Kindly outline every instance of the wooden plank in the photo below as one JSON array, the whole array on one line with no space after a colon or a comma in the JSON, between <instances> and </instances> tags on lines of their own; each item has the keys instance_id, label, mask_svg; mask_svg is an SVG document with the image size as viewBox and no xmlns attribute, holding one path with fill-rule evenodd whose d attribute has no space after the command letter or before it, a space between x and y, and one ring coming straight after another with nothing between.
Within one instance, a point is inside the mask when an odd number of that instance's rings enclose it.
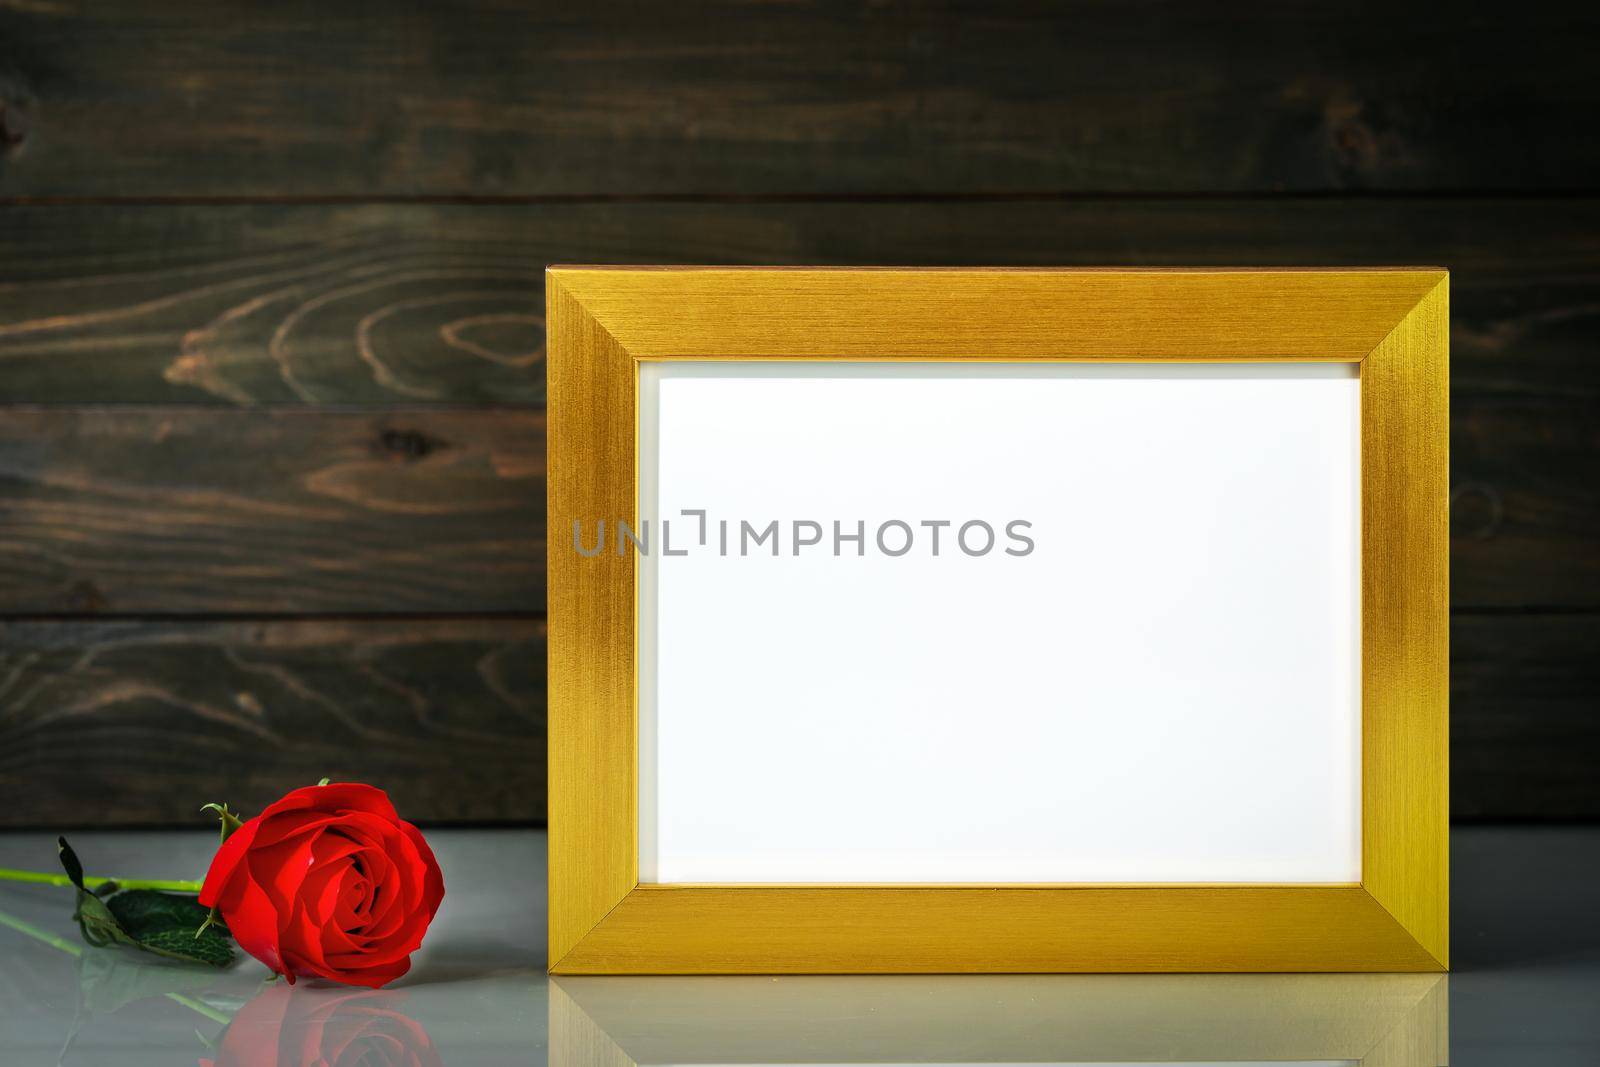
<instances>
[{"instance_id":1,"label":"wooden plank","mask_svg":"<svg viewBox=\"0 0 1600 1067\"><path fill-rule=\"evenodd\" d=\"M429 209L125 208L9 208L0 278L0 402L394 404L543 403L543 264L537 227L519 226L511 210L434 215ZM564 251L574 248L576 234L562 226ZM496 235L496 219L511 230Z\"/></svg>"},{"instance_id":2,"label":"wooden plank","mask_svg":"<svg viewBox=\"0 0 1600 1067\"><path fill-rule=\"evenodd\" d=\"M477 415L428 407L473 402L543 403L541 264L550 260L975 263L1443 263L1453 271L1453 598L1458 605L1511 610L1595 606L1595 405L1600 389L1594 292L1600 206L1591 201L1128 201L1082 204L1044 202L763 205L9 207L0 268L0 403L165 404L169 411L0 409L0 612L537 611L543 603L541 441L536 411ZM1457 616L1454 646L1454 811L1459 817L1600 817L1590 769L1600 745L1592 733L1594 622L1584 615L1514 616ZM516 502L497 495L488 476L461 479L429 464L465 462L465 453L540 459L537 476L514 474ZM327 483L306 480L344 455L368 499L327 498ZM394 495L450 502L437 514L394 511ZM330 411L217 411L218 404L328 405ZM392 415L334 409L347 404L406 406ZM195 527L165 516L188 494Z\"/></svg>"},{"instance_id":3,"label":"wooden plank","mask_svg":"<svg viewBox=\"0 0 1600 1067\"><path fill-rule=\"evenodd\" d=\"M544 421L537 412L499 409L480 414L442 409L366 413L262 409L232 414L201 407L0 410L0 615L84 613L538 612L544 610ZM1600 401L1585 398L1467 396L1456 397L1453 423L1452 594L1456 607L1600 607L1600 555L1593 550L1593 532L1600 524Z\"/></svg>"},{"instance_id":4,"label":"wooden plank","mask_svg":"<svg viewBox=\"0 0 1600 1067\"><path fill-rule=\"evenodd\" d=\"M1452 268L1455 531L1454 602L1464 606L1592 606L1600 604L1600 564L1591 546L1597 516L1595 426L1600 423L1600 319L1591 296L1600 276L1600 250L1585 236L1600 227L1600 202L1355 201L714 205L259 207L45 207L7 209L11 255L0 262L0 403L386 404L543 403L542 264L551 260L972 263L1004 257L1015 263L1372 263L1434 260ZM301 598L293 585L268 584L249 610L489 610L537 606L539 586L526 576L495 584L489 597L422 594L448 576L433 573L412 589ZM36 494L40 456L69 456L86 445L50 437L80 423L61 417L33 435L0 428L9 480L0 486L0 503ZM81 579L11 556L28 575L0 580L0 590L28 590L25 598L0 596L0 611L73 610L96 597L61 597ZM231 610L237 592L209 581L188 598L108 599L112 610ZM176 478L268 485L269 472L193 474L187 454L169 446L159 468ZM138 457L102 449L101 463L136 463ZM144 485L118 466L100 472ZM532 558L516 545L515 567Z\"/></svg>"},{"instance_id":5,"label":"wooden plank","mask_svg":"<svg viewBox=\"0 0 1600 1067\"><path fill-rule=\"evenodd\" d=\"M57 622L0 624L0 797L0 826L204 825L198 806L216 799L251 814L289 789L327 777L370 781L387 788L404 816L423 821L542 820L544 813L544 623L537 621L474 619L209 623Z\"/></svg>"},{"instance_id":6,"label":"wooden plank","mask_svg":"<svg viewBox=\"0 0 1600 1067\"><path fill-rule=\"evenodd\" d=\"M1592 358L1600 323L1592 293L1600 275L1600 201L1350 200L1170 200L768 204L235 206L70 206L6 208L0 273L0 403L449 404L482 402L543 403L543 266L552 262L977 265L1347 265L1438 264L1452 269L1452 379L1455 393L1600 395L1600 363Z\"/></svg>"},{"instance_id":7,"label":"wooden plank","mask_svg":"<svg viewBox=\"0 0 1600 1067\"><path fill-rule=\"evenodd\" d=\"M0 411L0 614L166 613L542 612L544 607L544 418L539 412L505 409L364 412L269 410L41 408Z\"/></svg>"},{"instance_id":8,"label":"wooden plank","mask_svg":"<svg viewBox=\"0 0 1600 1067\"><path fill-rule=\"evenodd\" d=\"M1596 693L1600 691L1600 614L1538 615L1459 614L1453 619L1451 658L1452 677L1451 742L1452 817L1459 820L1523 818L1571 820L1600 819L1600 796L1595 769L1600 759L1600 715L1596 711Z\"/></svg>"},{"instance_id":9,"label":"wooden plank","mask_svg":"<svg viewBox=\"0 0 1600 1067\"><path fill-rule=\"evenodd\" d=\"M148 0L134 5L13 4L0 8L0 194L19 196L228 196L794 194L1010 191L1252 191L1354 189L1583 189L1600 179L1600 139L1585 135L1600 97L1591 62L1600 34L1594 14L1551 2L1503 5L1447 18L1430 2L1250 5L1249 11L1172 0L1097 0L1065 7L1044 1L776 5L717 0L685 5L592 4L270 5L224 0L199 19L185 0Z\"/></svg>"},{"instance_id":10,"label":"wooden plank","mask_svg":"<svg viewBox=\"0 0 1600 1067\"><path fill-rule=\"evenodd\" d=\"M1451 430L1451 604L1458 609L1536 606L1570 608L1600 608L1600 557L1594 534L1600 527L1600 397L1580 395L1565 397L1488 397L1471 394L1454 397Z\"/></svg>"},{"instance_id":11,"label":"wooden plank","mask_svg":"<svg viewBox=\"0 0 1600 1067\"><path fill-rule=\"evenodd\" d=\"M422 820L542 820L545 794L543 622L475 619L275 622L45 622L0 624L0 796L29 798L27 804L0 804L0 826L191 823L198 802L221 796L250 811L294 785L329 775L373 779L392 791L404 812ZM1452 626L1452 808L1455 818L1600 818L1592 766L1600 751L1600 721L1593 712L1593 694L1600 685L1600 615L1457 615Z\"/></svg>"}]
</instances>

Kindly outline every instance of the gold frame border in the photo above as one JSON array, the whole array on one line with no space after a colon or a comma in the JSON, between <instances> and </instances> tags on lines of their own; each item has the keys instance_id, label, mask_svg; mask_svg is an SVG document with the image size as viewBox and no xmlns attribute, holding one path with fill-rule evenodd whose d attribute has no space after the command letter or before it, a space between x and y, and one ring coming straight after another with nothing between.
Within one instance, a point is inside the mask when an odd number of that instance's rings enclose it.
<instances>
[{"instance_id":1,"label":"gold frame border","mask_svg":"<svg viewBox=\"0 0 1600 1067\"><path fill-rule=\"evenodd\" d=\"M555 974L1173 971L1439 971L1448 969L1448 274L1440 269L1078 270L551 267L548 272L549 774L549 962ZM1302 361L1361 364L1363 878L1360 884L1211 886L779 886L655 885L638 883L635 560L608 554L586 560L560 548L575 518L635 516L637 361L766 358L788 359Z\"/></svg>"}]
</instances>

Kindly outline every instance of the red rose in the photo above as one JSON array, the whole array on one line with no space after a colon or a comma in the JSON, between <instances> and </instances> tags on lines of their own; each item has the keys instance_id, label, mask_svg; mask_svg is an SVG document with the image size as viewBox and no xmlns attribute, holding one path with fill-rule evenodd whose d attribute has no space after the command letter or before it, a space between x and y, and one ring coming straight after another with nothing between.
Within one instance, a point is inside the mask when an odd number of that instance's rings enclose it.
<instances>
[{"instance_id":1,"label":"red rose","mask_svg":"<svg viewBox=\"0 0 1600 1067\"><path fill-rule=\"evenodd\" d=\"M363 1067L440 1067L441 1059L421 1024L393 1009L402 993L310 991L281 984L270 987L243 1006L224 1030L214 1059L201 1059L202 1067L340 1067L359 1064Z\"/></svg>"},{"instance_id":2,"label":"red rose","mask_svg":"<svg viewBox=\"0 0 1600 1067\"><path fill-rule=\"evenodd\" d=\"M435 858L417 828L399 818L384 791L360 783L337 783L296 789L230 834L215 856L198 897L201 905L217 908L242 949L293 982L297 976L310 976L377 988L405 974L443 897L443 879Z\"/></svg>"}]
</instances>

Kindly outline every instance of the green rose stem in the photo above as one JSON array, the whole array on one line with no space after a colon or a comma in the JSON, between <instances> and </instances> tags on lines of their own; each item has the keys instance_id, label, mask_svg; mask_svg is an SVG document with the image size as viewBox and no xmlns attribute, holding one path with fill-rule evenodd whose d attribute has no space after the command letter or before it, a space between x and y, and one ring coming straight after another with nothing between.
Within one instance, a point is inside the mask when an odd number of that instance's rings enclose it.
<instances>
[{"instance_id":1,"label":"green rose stem","mask_svg":"<svg viewBox=\"0 0 1600 1067\"><path fill-rule=\"evenodd\" d=\"M85 876L83 882L85 888L91 890L112 883L119 889L137 889L192 893L199 893L203 885L201 881L133 879ZM0 868L0 881L9 881L67 887L73 886L73 881L64 873L50 873ZM241 820L224 804L211 803L203 806L200 811L213 811L219 817L222 842L242 824Z\"/></svg>"},{"instance_id":2,"label":"green rose stem","mask_svg":"<svg viewBox=\"0 0 1600 1067\"><path fill-rule=\"evenodd\" d=\"M0 925L8 927L76 957L82 957L83 948L0 910ZM169 992L162 994L170 1000L192 1010L214 1022L225 1025L231 1021L231 1017L208 1006L202 1002L181 993ZM138 883L138 888L165 888L169 886L197 885L197 883ZM86 879L86 882L95 881L104 882L110 879ZM21 880L32 881L45 881L42 877ZM0 872L5 873L28 874L33 872ZM63 879L62 884L71 884ZM130 885L119 881L119 885Z\"/></svg>"},{"instance_id":3,"label":"green rose stem","mask_svg":"<svg viewBox=\"0 0 1600 1067\"><path fill-rule=\"evenodd\" d=\"M191 893L199 893L203 883L199 881L173 880L127 879L108 877L87 877L83 878L85 887L90 890L113 882L119 889L139 889ZM74 885L65 873L48 873L0 868L0 880L66 887Z\"/></svg>"}]
</instances>

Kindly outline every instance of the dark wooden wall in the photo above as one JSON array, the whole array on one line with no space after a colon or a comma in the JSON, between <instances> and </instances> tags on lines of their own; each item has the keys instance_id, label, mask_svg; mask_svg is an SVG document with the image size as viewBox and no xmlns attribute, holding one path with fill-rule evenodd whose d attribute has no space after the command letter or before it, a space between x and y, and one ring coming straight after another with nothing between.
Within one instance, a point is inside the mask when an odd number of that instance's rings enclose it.
<instances>
[{"instance_id":1,"label":"dark wooden wall","mask_svg":"<svg viewBox=\"0 0 1600 1067\"><path fill-rule=\"evenodd\" d=\"M95 4L0 2L0 825L186 822L210 798L252 809L286 787L330 775L380 780L414 818L530 821L543 818L543 266L551 261L976 264L1444 264L1453 278L1453 801L1458 818L1600 817L1600 655L1600 289L1600 15L1539 2L1458 9L1418 0L1198 4L1182 0L1077 2L556 4L138 0Z\"/></svg>"}]
</instances>

